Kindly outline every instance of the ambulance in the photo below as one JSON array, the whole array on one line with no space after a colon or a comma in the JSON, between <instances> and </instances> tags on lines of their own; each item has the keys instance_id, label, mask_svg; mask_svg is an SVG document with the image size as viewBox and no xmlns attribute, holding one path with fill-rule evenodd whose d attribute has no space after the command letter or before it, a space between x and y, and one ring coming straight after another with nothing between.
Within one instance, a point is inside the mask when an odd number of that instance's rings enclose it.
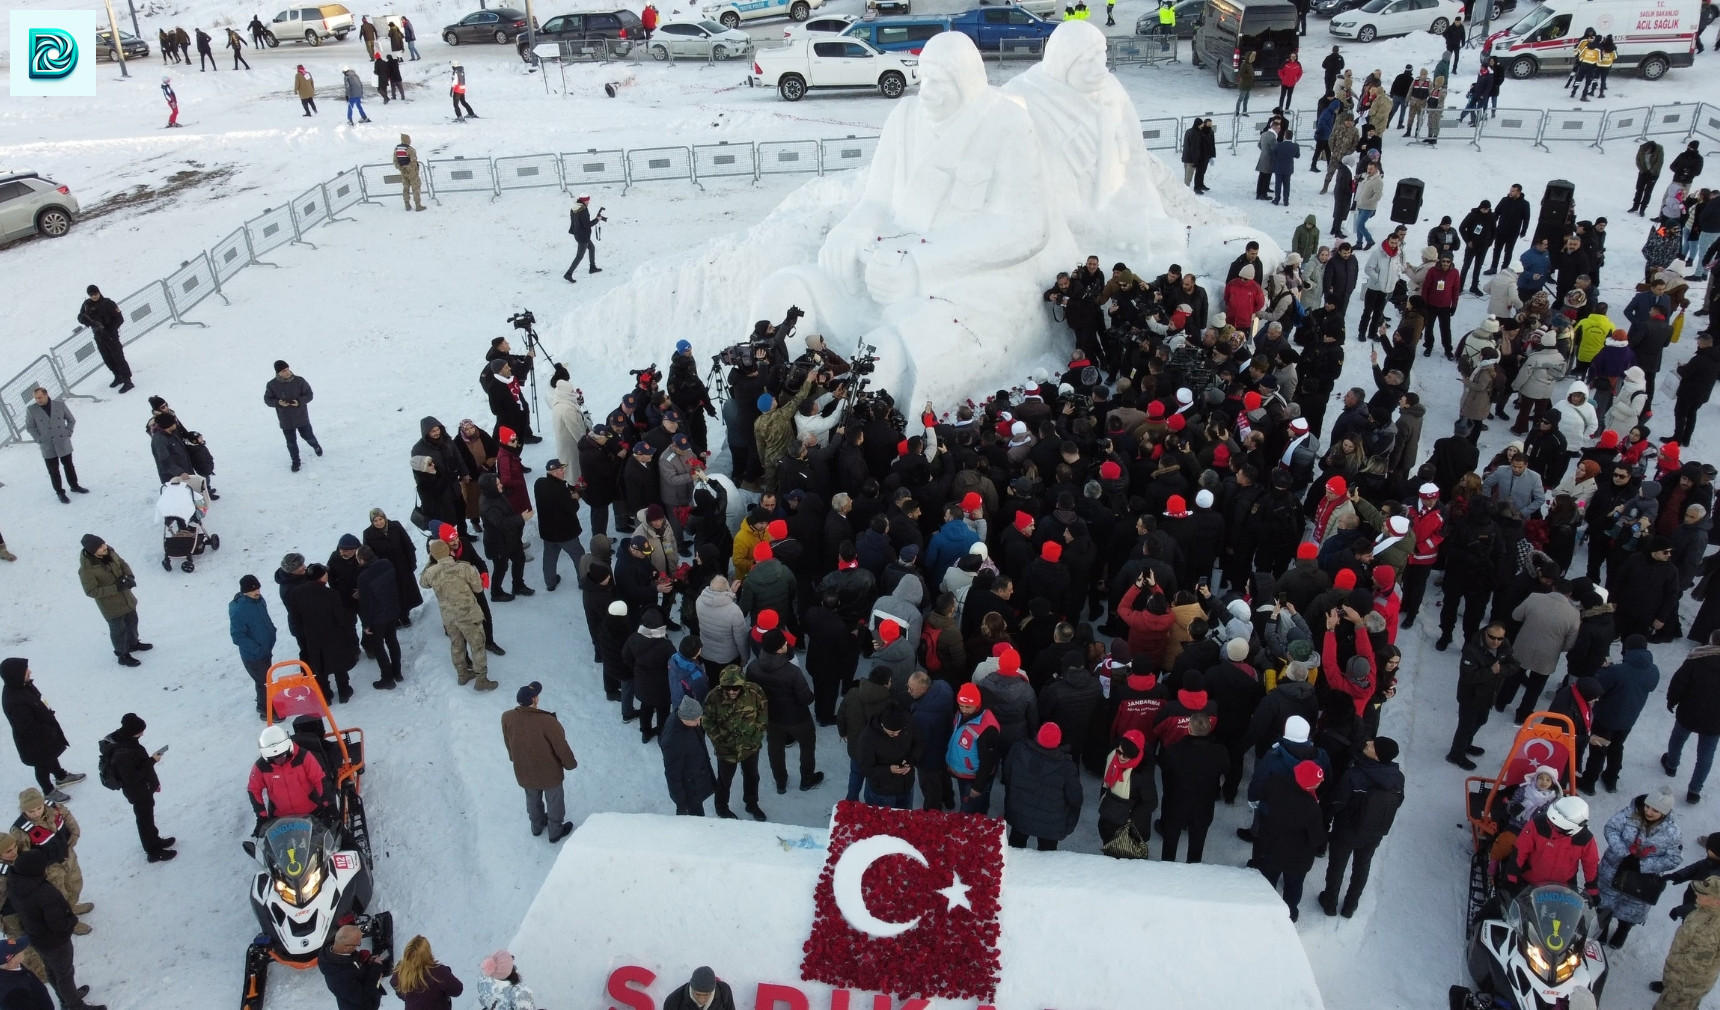
<instances>
[{"instance_id":1,"label":"ambulance","mask_svg":"<svg viewBox=\"0 0 1720 1010\"><path fill-rule=\"evenodd\" d=\"M1617 48L1616 70L1635 69L1645 80L1658 80L1672 67L1689 67L1693 63L1701 0L1550 0L1487 39L1492 54L1514 79L1528 79L1542 72L1565 72L1573 66L1577 43L1591 27L1599 39L1611 35Z\"/></svg>"}]
</instances>

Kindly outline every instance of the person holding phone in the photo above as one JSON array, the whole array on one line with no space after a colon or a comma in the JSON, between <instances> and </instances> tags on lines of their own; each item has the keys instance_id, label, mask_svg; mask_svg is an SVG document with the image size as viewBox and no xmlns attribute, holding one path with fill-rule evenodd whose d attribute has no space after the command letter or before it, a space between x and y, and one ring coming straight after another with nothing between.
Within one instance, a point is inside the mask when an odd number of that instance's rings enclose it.
<instances>
[{"instance_id":1,"label":"person holding phone","mask_svg":"<svg viewBox=\"0 0 1720 1010\"><path fill-rule=\"evenodd\" d=\"M155 794L161 790L155 767L167 750L165 745L151 755L140 741L146 727L145 721L133 712L122 716L120 727L103 741L108 772L101 777L117 781L122 793L133 808L141 843L150 863L165 862L176 857L175 838L161 836L154 821Z\"/></svg>"}]
</instances>

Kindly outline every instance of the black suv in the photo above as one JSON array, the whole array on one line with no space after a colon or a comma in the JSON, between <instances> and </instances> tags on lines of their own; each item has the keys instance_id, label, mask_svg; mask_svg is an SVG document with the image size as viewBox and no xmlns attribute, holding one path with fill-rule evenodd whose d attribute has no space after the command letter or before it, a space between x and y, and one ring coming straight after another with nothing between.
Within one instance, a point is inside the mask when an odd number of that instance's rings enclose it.
<instances>
[{"instance_id":1,"label":"black suv","mask_svg":"<svg viewBox=\"0 0 1720 1010\"><path fill-rule=\"evenodd\" d=\"M623 41L627 45L611 47L613 55L624 56L630 50L632 42L644 40L644 29L639 16L631 10L613 9L609 10L582 11L549 17L534 34L534 42ZM522 53L526 50L522 43Z\"/></svg>"}]
</instances>

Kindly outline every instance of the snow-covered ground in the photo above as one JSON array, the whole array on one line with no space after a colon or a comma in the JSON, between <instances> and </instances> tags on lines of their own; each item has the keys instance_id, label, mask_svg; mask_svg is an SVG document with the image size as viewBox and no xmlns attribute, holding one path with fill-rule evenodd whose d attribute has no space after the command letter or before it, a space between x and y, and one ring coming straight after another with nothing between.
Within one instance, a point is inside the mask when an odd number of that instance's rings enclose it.
<instances>
[{"instance_id":1,"label":"snow-covered ground","mask_svg":"<svg viewBox=\"0 0 1720 1010\"><path fill-rule=\"evenodd\" d=\"M0 629L4 653L28 656L74 743L67 766L94 772L95 742L131 710L150 721L146 742L174 744L162 767L161 830L179 836L180 860L145 866L123 801L91 780L75 789L94 933L78 941L82 978L114 1009L232 1005L239 993L241 950L255 929L243 891L251 865L238 848L251 823L242 788L258 728L226 629L225 606L246 571L267 578L288 550L319 561L377 505L403 520L413 501L404 459L421 416L489 418L475 380L486 345L515 310L533 308L595 410L608 409L629 381L621 364L662 363L683 336L707 356L742 334L723 328L669 329L625 347L582 320L603 293L640 276L663 279L663 302L697 296L726 320L751 286L708 284L748 251L732 239L810 181L775 177L764 181L598 188L610 218L600 248L606 273L566 285L565 199L552 191L445 197L438 208L404 217L392 202L356 208L312 237L318 248L285 247L229 285L230 307L205 304L206 329L159 330L128 349L140 389L120 398L93 381L79 392L78 462L93 494L62 507L50 495L33 445L0 451L0 528L21 560L0 570L11 586ZM466 10L447 3L415 11L425 61L406 64L409 102L365 102L374 125L347 128L334 91L343 63L364 67L359 41L248 53L253 71L199 73L145 59L126 83L104 64L98 98L0 100L0 167L37 169L71 186L87 209L126 193L133 199L57 241L28 240L0 250L7 323L0 345L0 373L8 373L69 332L86 282L118 294L164 274L247 219L351 165L384 162L402 130L426 158L872 133L893 106L877 96L815 97L794 105L743 86L740 65L569 66L567 94L551 93L506 47L460 47L479 121L455 125L446 106L446 48L433 34ZM390 695L369 691L370 667L358 669L359 695L338 714L368 731L366 791L379 861L377 906L394 910L401 939L421 931L469 982L481 956L512 938L556 854L528 834L498 729L517 685L540 679L582 762L568 788L575 823L596 811L669 812L658 756L604 703L574 594L542 594L496 607L498 638L510 651L491 665L504 690L482 697L456 691L433 612L403 634L408 684ZM1385 728L1404 743L1411 793L1355 920L1325 919L1308 897L1299 931L1328 1004L1336 1008L1433 1006L1463 973L1461 925L1467 854L1459 771L1440 761L1454 720L1455 652L1434 652L1432 614L1403 636L1406 674ZM1643 227L1627 216L1634 144L1534 149L1517 142L1407 148L1387 137L1387 174L1428 180L1424 218L1411 237L1520 181L1535 196L1550 177L1574 181L1579 214L1613 221L1603 295L1620 307L1636 272ZM224 545L192 575L161 572L153 510L155 478L141 430L150 393L164 395L213 446L223 497L210 518ZM138 570L143 636L158 646L135 671L114 667L95 608L76 588L77 536L104 535ZM261 390L275 358L286 358L317 390L310 412L329 454L292 475ZM1253 151L1244 146L1209 173L1214 193L1282 242L1308 212L1328 223L1331 206L1304 171L1289 209L1253 203ZM1228 111L1235 96L1186 64L1119 72L1144 117ZM1617 75L1603 108L1720 98L1719 55L1654 83ZM1617 958L1607 1005L1643 1006L1673 925L1657 912ZM1653 762L1671 719L1653 704L1632 737L1621 793L1594 801L1596 822L1663 777ZM821 733L819 759L831 780L817 792L762 799L773 820L822 828L846 763L834 734ZM1439 41L1419 35L1344 49L1358 75L1437 60ZM1423 452L1456 416L1453 371L1439 359L1419 363L1414 383L1430 405ZM327 1006L320 977L275 971L270 1006L284 1010ZM242 25L250 15L196 2L142 20L149 42L160 25ZM1244 807L1221 809L1207 857L1240 866L1247 849L1231 832L1247 818ZM1507 83L1504 106L1568 107L1555 79ZM318 78L322 116L304 120L288 89L300 61ZM164 132L160 74L173 75L187 129ZM1688 852L1714 824L1700 808L1679 811ZM1666 680L1686 650L1683 643L1655 647ZM1114 31L1127 32L1147 0L1123 0ZM1497 755L1510 735L1497 719L1478 738ZM1368 385L1367 360L1352 352L1344 384ZM1701 459L1720 429L1705 416L1691 457ZM133 189L170 187L184 171L201 180L162 197ZM1096 850L1091 810L1071 847ZM593 1005L597 994L554 994L550 1006ZM1320 86L1313 68L1296 105L1310 109ZM1313 21L1306 51L1326 49L1324 22ZM30 778L8 753L0 761L20 789ZM1472 327L1483 307L1467 298L1456 323ZM1668 368L1691 353L1689 338L1670 349ZM1489 454L1508 438L1498 427L1482 438ZM825 10L859 13L859 0L834 0ZM551 447L530 448L526 463L540 468ZM1269 108L1277 93L1262 88L1253 107ZM988 65L994 84L1018 71ZM630 83L607 99L603 83Z\"/></svg>"}]
</instances>

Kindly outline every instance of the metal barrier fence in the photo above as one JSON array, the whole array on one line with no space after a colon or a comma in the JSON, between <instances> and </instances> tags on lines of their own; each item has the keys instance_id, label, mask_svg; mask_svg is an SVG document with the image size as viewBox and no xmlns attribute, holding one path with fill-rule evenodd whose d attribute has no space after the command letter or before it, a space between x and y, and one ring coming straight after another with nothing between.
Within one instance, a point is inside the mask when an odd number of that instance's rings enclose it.
<instances>
[{"instance_id":1,"label":"metal barrier fence","mask_svg":"<svg viewBox=\"0 0 1720 1010\"><path fill-rule=\"evenodd\" d=\"M822 174L863 167L877 148L877 136L851 136L818 140L768 141L536 154L494 158L453 158L424 162L420 180L433 199L441 193L488 193L494 200L507 190L556 187L568 193L603 184L631 187L646 182L730 177L740 179L782 174ZM304 236L357 204L391 200L399 195L400 174L392 164L348 168L283 205L266 209L207 249L182 262L179 268L117 300L124 315L122 340L129 345L163 325L206 325L186 315L212 295L227 301L225 288L250 265L277 266L259 257L292 242L315 248ZM1604 110L1502 110L1472 118L1453 106L1440 109L1441 138L1480 147L1484 140L1517 140L1545 149L1550 142L1576 142L1600 149L1609 141L1635 141L1649 137L1704 138L1720 143L1720 103L1674 103L1667 105ZM0 445L24 438L24 408L30 392L38 383L62 397L102 368L101 354L92 333L81 326L0 385ZM1214 148L1228 145L1233 153L1255 134L1242 128L1243 117L1209 113L1199 117L1141 119L1141 136L1150 151L1181 152L1183 138L1197 118L1215 120ZM1304 110L1290 113L1292 127L1301 141L1312 143L1314 112Z\"/></svg>"}]
</instances>

